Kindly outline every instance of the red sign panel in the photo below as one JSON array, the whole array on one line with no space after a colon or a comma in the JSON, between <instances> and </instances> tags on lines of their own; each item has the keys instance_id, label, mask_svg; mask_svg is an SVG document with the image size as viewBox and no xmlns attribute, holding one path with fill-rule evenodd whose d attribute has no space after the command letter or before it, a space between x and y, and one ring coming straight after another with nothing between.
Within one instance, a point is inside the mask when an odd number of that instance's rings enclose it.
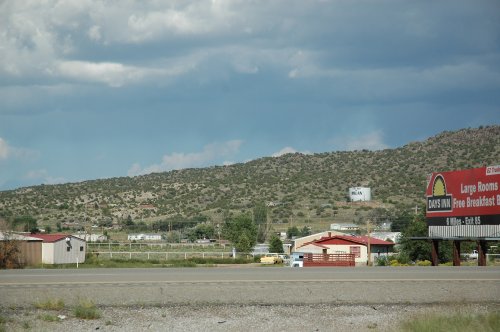
<instances>
[{"instance_id":1,"label":"red sign panel","mask_svg":"<svg viewBox=\"0 0 500 332\"><path fill-rule=\"evenodd\" d=\"M457 171L437 173L433 173L431 177L426 191L427 199L427 220L430 226L484 225L500 225L500 166L492 166L488 167Z\"/></svg>"}]
</instances>

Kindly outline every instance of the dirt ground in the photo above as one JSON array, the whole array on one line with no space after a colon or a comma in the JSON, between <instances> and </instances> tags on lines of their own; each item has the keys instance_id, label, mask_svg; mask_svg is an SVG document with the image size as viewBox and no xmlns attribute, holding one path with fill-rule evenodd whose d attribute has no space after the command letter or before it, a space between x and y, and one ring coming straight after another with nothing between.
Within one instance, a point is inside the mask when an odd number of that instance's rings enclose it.
<instances>
[{"instance_id":1,"label":"dirt ground","mask_svg":"<svg viewBox=\"0 0 500 332\"><path fill-rule=\"evenodd\" d=\"M401 321L431 313L453 314L458 313L476 314L500 311L500 304L465 304L447 305L443 304L355 305L339 305L320 304L316 305L192 305L143 307L139 306L124 307L118 306L97 307L101 317L97 319L87 320L76 318L70 307L55 311L32 308L1 308L0 315L4 323L0 325L0 330L11 331L143 331L341 331L397 331Z\"/></svg>"}]
</instances>

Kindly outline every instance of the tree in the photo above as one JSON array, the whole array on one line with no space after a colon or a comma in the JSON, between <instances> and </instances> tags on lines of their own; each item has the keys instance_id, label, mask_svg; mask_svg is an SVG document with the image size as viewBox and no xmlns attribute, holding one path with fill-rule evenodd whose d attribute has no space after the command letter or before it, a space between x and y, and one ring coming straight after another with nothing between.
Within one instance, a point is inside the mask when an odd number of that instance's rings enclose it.
<instances>
[{"instance_id":1,"label":"tree","mask_svg":"<svg viewBox=\"0 0 500 332\"><path fill-rule=\"evenodd\" d=\"M402 255L408 257L409 260L414 261L431 260L431 245L428 241L422 240L411 240L410 237L424 237L428 236L428 226L423 213L417 214L414 218L402 232L401 237L401 251ZM451 260L452 252L451 245L447 240L440 243L439 254L439 262L447 262Z\"/></svg>"},{"instance_id":2,"label":"tree","mask_svg":"<svg viewBox=\"0 0 500 332\"><path fill-rule=\"evenodd\" d=\"M300 236L304 237L310 235L311 235L311 228L308 226L304 226L300 232Z\"/></svg>"},{"instance_id":3,"label":"tree","mask_svg":"<svg viewBox=\"0 0 500 332\"><path fill-rule=\"evenodd\" d=\"M232 242L238 252L248 253L255 245L257 241L257 228L251 217L245 214L243 214L227 220L223 227L222 231L223 237Z\"/></svg>"},{"instance_id":4,"label":"tree","mask_svg":"<svg viewBox=\"0 0 500 332\"><path fill-rule=\"evenodd\" d=\"M34 233L39 232L38 227L37 220L31 216L22 216L14 218L13 223L14 228L16 228L16 226L21 225L24 232L30 232Z\"/></svg>"},{"instance_id":5,"label":"tree","mask_svg":"<svg viewBox=\"0 0 500 332\"><path fill-rule=\"evenodd\" d=\"M287 238L291 239L300 235L300 233L299 229L295 226L291 227L290 226L287 230Z\"/></svg>"},{"instance_id":6,"label":"tree","mask_svg":"<svg viewBox=\"0 0 500 332\"><path fill-rule=\"evenodd\" d=\"M263 225L267 224L267 208L263 202L259 202L254 206L253 211L253 215L254 223L257 225Z\"/></svg>"},{"instance_id":7,"label":"tree","mask_svg":"<svg viewBox=\"0 0 500 332\"><path fill-rule=\"evenodd\" d=\"M257 241L261 243L265 241L267 234L267 209L266 205L262 202L259 202L254 206L253 211L253 218L254 222L257 226L258 230Z\"/></svg>"},{"instance_id":8,"label":"tree","mask_svg":"<svg viewBox=\"0 0 500 332\"><path fill-rule=\"evenodd\" d=\"M134 226L135 224L130 214L129 214L126 220L125 225L128 226Z\"/></svg>"},{"instance_id":9,"label":"tree","mask_svg":"<svg viewBox=\"0 0 500 332\"><path fill-rule=\"evenodd\" d=\"M271 237L269 247L269 252L274 253L283 253L283 244L279 237L275 234L274 233Z\"/></svg>"},{"instance_id":10,"label":"tree","mask_svg":"<svg viewBox=\"0 0 500 332\"><path fill-rule=\"evenodd\" d=\"M394 232L401 232L410 226L414 218L414 214L407 211L405 211L396 216L391 225L391 231Z\"/></svg>"},{"instance_id":11,"label":"tree","mask_svg":"<svg viewBox=\"0 0 500 332\"><path fill-rule=\"evenodd\" d=\"M19 255L20 251L19 248L18 241L11 239L10 234L4 232L5 236L4 240L0 241L0 269L4 269L19 268L23 266L20 264Z\"/></svg>"},{"instance_id":12,"label":"tree","mask_svg":"<svg viewBox=\"0 0 500 332\"><path fill-rule=\"evenodd\" d=\"M198 225L194 227L187 230L186 234L188 239L192 242L193 242L198 239L208 239L213 238L215 233L215 229L212 225L206 224L198 224Z\"/></svg>"}]
</instances>

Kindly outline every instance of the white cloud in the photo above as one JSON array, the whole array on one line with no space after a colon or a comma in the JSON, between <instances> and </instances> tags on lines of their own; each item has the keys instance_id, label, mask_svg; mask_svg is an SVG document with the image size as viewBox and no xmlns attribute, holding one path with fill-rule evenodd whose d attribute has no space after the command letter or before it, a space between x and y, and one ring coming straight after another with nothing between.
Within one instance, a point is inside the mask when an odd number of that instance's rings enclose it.
<instances>
[{"instance_id":1,"label":"white cloud","mask_svg":"<svg viewBox=\"0 0 500 332\"><path fill-rule=\"evenodd\" d=\"M300 152L295 149L292 147L285 147L279 151L272 154L272 157L279 157L283 155L289 154L293 154L298 152L304 154L311 154L311 152L309 151L304 151Z\"/></svg>"},{"instance_id":2,"label":"white cloud","mask_svg":"<svg viewBox=\"0 0 500 332\"><path fill-rule=\"evenodd\" d=\"M242 142L241 140L233 140L222 143L216 143L205 146L201 152L185 153L179 153L175 152L171 154L163 156L161 163L148 166L143 168L138 164L133 164L127 172L128 176L133 176L152 173L196 167L201 167L210 165L216 162L218 158L225 157L229 157L234 155L238 152Z\"/></svg>"},{"instance_id":3,"label":"white cloud","mask_svg":"<svg viewBox=\"0 0 500 332\"><path fill-rule=\"evenodd\" d=\"M20 148L11 146L7 141L0 137L0 160L6 160L11 158L20 159L32 159L37 157L38 153L32 150L24 148Z\"/></svg>"},{"instance_id":4,"label":"white cloud","mask_svg":"<svg viewBox=\"0 0 500 332\"><path fill-rule=\"evenodd\" d=\"M40 181L41 183L48 184L59 184L68 182L66 178L60 177L53 177L49 175L46 169L42 169L38 170L33 170L28 172L24 177L25 179L32 180Z\"/></svg>"},{"instance_id":5,"label":"white cloud","mask_svg":"<svg viewBox=\"0 0 500 332\"><path fill-rule=\"evenodd\" d=\"M113 87L118 87L127 82L131 82L139 80L144 76L144 72L140 69L132 67L125 66L119 63L95 63L79 61L68 61L60 63L59 68L60 75L79 80L95 81L105 83Z\"/></svg>"},{"instance_id":6,"label":"white cloud","mask_svg":"<svg viewBox=\"0 0 500 332\"><path fill-rule=\"evenodd\" d=\"M330 143L334 144L338 151L345 150L349 151L366 149L367 150L382 150L390 147L384 143L384 135L382 131L378 130L359 136L351 136L333 139Z\"/></svg>"}]
</instances>

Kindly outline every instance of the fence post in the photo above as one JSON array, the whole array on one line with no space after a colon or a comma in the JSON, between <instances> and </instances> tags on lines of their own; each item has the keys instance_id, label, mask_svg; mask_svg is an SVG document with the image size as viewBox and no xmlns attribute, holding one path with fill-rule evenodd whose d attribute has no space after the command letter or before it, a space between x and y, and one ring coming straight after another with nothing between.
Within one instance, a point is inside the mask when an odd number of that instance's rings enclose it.
<instances>
[{"instance_id":1,"label":"fence post","mask_svg":"<svg viewBox=\"0 0 500 332\"><path fill-rule=\"evenodd\" d=\"M185 261L187 258L187 253L185 253Z\"/></svg>"},{"instance_id":2,"label":"fence post","mask_svg":"<svg viewBox=\"0 0 500 332\"><path fill-rule=\"evenodd\" d=\"M150 252L148 252L147 255L147 260L151 259L150 258Z\"/></svg>"}]
</instances>

